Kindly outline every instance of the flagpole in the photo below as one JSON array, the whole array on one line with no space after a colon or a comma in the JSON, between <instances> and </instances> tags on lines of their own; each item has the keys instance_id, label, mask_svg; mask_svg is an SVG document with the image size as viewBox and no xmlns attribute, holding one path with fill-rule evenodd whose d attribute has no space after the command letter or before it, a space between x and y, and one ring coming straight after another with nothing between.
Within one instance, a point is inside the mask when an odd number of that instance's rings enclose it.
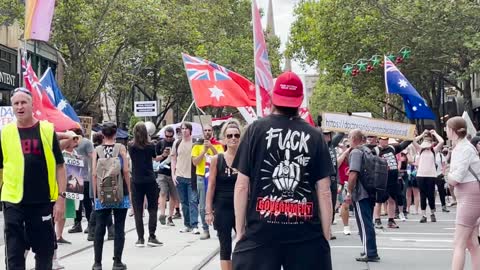
<instances>
[{"instance_id":1,"label":"flagpole","mask_svg":"<svg viewBox=\"0 0 480 270\"><path fill-rule=\"evenodd\" d=\"M192 101L192 102L188 108L181 121L182 122L184 122L187 116L195 102L196 101Z\"/></svg>"},{"instance_id":2,"label":"flagpole","mask_svg":"<svg viewBox=\"0 0 480 270\"><path fill-rule=\"evenodd\" d=\"M262 109L262 103L260 91L260 88L257 81L255 60L256 50L255 42L257 37L256 38L255 29L255 16L256 8L255 10L256 4L256 0L252 0L252 18L253 24L252 22L253 28L253 49L254 69L255 88L256 92L256 105L257 117L261 117L263 116Z\"/></svg>"},{"instance_id":3,"label":"flagpole","mask_svg":"<svg viewBox=\"0 0 480 270\"><path fill-rule=\"evenodd\" d=\"M192 100L193 100L192 104L195 104L195 106L198 112L200 110L198 106L197 106L195 102L195 98L193 92L193 88L192 88L190 79L188 77L187 69L185 63L185 61L183 59L183 52L182 55L182 61L184 65L184 68L186 72L187 77L187 81L188 81L192 96ZM204 128L202 122L200 115L199 114L199 119L202 130L202 132Z\"/></svg>"}]
</instances>

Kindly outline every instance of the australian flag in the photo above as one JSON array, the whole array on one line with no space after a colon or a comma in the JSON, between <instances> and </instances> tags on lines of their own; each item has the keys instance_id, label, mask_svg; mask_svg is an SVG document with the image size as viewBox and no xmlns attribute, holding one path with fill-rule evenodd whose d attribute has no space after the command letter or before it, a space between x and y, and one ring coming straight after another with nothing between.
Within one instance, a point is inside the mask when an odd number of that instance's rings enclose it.
<instances>
[{"instance_id":1,"label":"australian flag","mask_svg":"<svg viewBox=\"0 0 480 270\"><path fill-rule=\"evenodd\" d=\"M50 66L45 72L43 76L40 80L41 84L47 93L51 101L57 108L57 109L61 111L70 118L76 122L80 122L80 120L73 108L66 99L63 95L60 89L57 84Z\"/></svg>"},{"instance_id":2,"label":"australian flag","mask_svg":"<svg viewBox=\"0 0 480 270\"><path fill-rule=\"evenodd\" d=\"M403 99L407 118L412 119L435 119L435 115L428 106L424 99L422 98L416 90L406 78L389 59L385 55L384 59L385 75L385 81L387 92L390 94L399 94Z\"/></svg>"}]
</instances>

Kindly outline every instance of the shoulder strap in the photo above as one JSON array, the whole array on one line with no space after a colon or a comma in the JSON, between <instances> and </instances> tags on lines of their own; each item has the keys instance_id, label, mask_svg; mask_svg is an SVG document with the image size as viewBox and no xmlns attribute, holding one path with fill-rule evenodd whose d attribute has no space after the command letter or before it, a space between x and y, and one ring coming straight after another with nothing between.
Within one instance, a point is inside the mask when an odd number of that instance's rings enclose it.
<instances>
[{"instance_id":1,"label":"shoulder strap","mask_svg":"<svg viewBox=\"0 0 480 270\"><path fill-rule=\"evenodd\" d=\"M103 145L100 145L95 148L95 152L96 152L99 158L105 158L105 155Z\"/></svg>"},{"instance_id":2,"label":"shoulder strap","mask_svg":"<svg viewBox=\"0 0 480 270\"><path fill-rule=\"evenodd\" d=\"M223 166L225 161L224 158L223 153L221 153L217 155L217 174L219 173Z\"/></svg>"},{"instance_id":3,"label":"shoulder strap","mask_svg":"<svg viewBox=\"0 0 480 270\"><path fill-rule=\"evenodd\" d=\"M475 177L478 182L480 182L480 178L478 176L471 167L472 166L469 166L468 171Z\"/></svg>"},{"instance_id":4,"label":"shoulder strap","mask_svg":"<svg viewBox=\"0 0 480 270\"><path fill-rule=\"evenodd\" d=\"M182 142L182 138L181 138L176 142L175 147L176 151L175 151L177 156L178 156L179 148L180 143Z\"/></svg>"},{"instance_id":5,"label":"shoulder strap","mask_svg":"<svg viewBox=\"0 0 480 270\"><path fill-rule=\"evenodd\" d=\"M118 143L115 143L114 146L112 155L114 156L112 157L117 157L119 156L122 145Z\"/></svg>"}]
</instances>

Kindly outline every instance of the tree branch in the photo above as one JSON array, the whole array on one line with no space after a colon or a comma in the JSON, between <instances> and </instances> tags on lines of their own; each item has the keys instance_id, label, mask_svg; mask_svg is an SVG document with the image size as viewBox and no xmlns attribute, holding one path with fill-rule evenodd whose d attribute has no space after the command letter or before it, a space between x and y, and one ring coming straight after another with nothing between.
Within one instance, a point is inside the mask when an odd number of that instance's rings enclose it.
<instances>
[{"instance_id":1,"label":"tree branch","mask_svg":"<svg viewBox=\"0 0 480 270\"><path fill-rule=\"evenodd\" d=\"M100 80L94 93L88 100L86 103L84 103L80 110L81 112L84 108L88 108L93 101L98 95L105 84L107 80L110 70L111 70L114 63L120 53L123 49L126 43L126 41L125 40L120 43L108 64L104 69Z\"/></svg>"},{"instance_id":2,"label":"tree branch","mask_svg":"<svg viewBox=\"0 0 480 270\"><path fill-rule=\"evenodd\" d=\"M464 95L464 90L455 83L450 80L447 78L442 76L441 78L446 82L451 85L458 91L463 95Z\"/></svg>"}]
</instances>

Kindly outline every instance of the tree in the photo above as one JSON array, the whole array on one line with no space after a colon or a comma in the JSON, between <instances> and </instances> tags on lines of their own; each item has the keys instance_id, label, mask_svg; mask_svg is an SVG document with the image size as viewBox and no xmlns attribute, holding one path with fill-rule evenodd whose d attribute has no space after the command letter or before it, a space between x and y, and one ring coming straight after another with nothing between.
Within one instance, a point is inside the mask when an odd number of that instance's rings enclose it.
<instances>
[{"instance_id":1,"label":"tree","mask_svg":"<svg viewBox=\"0 0 480 270\"><path fill-rule=\"evenodd\" d=\"M412 83L438 116L439 108L438 78L453 86L464 96L466 110L472 114L471 104L470 73L479 72L477 63L480 47L478 31L480 26L480 6L473 1L464 0L456 1L443 0L429 1L406 0L384 1L322 0L324 1L301 1L294 10L297 18L292 27L290 44L288 52L305 63L316 65L321 70L325 70L329 78L340 80L343 76L341 68L343 64L374 55L395 52L405 46L410 47L414 56L399 67ZM362 75L353 79L358 89L358 96L377 96L379 106L384 95L384 85L382 72L372 74ZM440 124L437 116L437 126Z\"/></svg>"},{"instance_id":2,"label":"tree","mask_svg":"<svg viewBox=\"0 0 480 270\"><path fill-rule=\"evenodd\" d=\"M60 49L66 65L62 90L69 101L73 104L79 104L79 114L99 115L99 96L107 94L114 99L118 123L128 123L132 114L133 100L139 95L148 100L160 100L160 114L152 119L159 127L168 109L174 106L179 109L179 115L190 105L192 97L181 57L182 52L210 60L242 74L252 80L254 72L253 57L253 46L251 22L251 2L247 0L207 0L203 1L175 0L158 1L154 0L125 0L107 1L68 0L58 2L55 11L51 43ZM279 38L273 37L268 41L270 58L274 75L280 72ZM14 13L0 14L0 20L8 19L21 21L24 10L23 5L16 1L10 1L15 3ZM218 116L223 110L207 109L211 113ZM0 7L8 5L3 2Z\"/></svg>"}]
</instances>

